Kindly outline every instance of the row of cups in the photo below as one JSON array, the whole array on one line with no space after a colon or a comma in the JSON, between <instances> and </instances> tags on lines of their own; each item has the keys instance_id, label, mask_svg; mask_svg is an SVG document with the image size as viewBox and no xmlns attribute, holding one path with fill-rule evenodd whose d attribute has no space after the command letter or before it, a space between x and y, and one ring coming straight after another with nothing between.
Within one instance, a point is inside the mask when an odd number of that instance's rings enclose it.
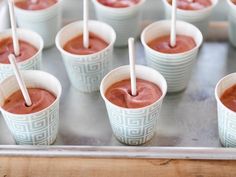
<instances>
[{"instance_id":1,"label":"row of cups","mask_svg":"<svg viewBox=\"0 0 236 177\"><path fill-rule=\"evenodd\" d=\"M96 0L92 0L94 4L98 20L110 24L114 28L116 32L118 37L116 41L115 46L122 46L127 45L127 37L137 37L140 31L139 27L141 22L141 11L142 7L146 0L142 0L136 5L130 7L124 8L113 8L102 5ZM52 6L46 9L35 11L31 11L22 9L15 7L16 14L17 20L19 27L27 28L37 32L42 36L45 44L46 48L54 45L54 41L56 34L61 26L62 20L62 12L61 12L63 0L59 0L59 2ZM177 9L177 19L185 21L190 23L198 27L201 31L204 37L207 37L207 32L209 19L213 9L214 9L218 2L218 0L212 0L212 6L199 10L185 10ZM236 47L236 31L235 33L236 25L236 6L231 0L227 0L229 8L228 19L229 17L229 38L231 43ZM6 28L9 24L8 18L8 14L6 5L3 0L0 3L0 19L0 30L2 30L1 28ZM165 14L166 18L171 18L171 6L167 0L162 0L165 10Z\"/></svg>"},{"instance_id":2,"label":"row of cups","mask_svg":"<svg viewBox=\"0 0 236 177\"><path fill-rule=\"evenodd\" d=\"M144 29L141 35L141 40L145 50L147 64L152 68L141 66L137 66L137 75L139 78L153 82L160 86L163 96L158 101L151 105L140 109L125 109L117 106L111 103L104 97L104 93L108 86L115 82L128 77L128 67L126 66L117 69L105 76L110 70L112 66L112 59L113 47L118 39L119 32L115 31L111 26L102 22L89 20L89 30L102 38L110 45L102 51L87 56L70 54L63 49L65 43L82 32L83 25L82 21L75 22L68 25L63 28L57 33L56 40L56 45L61 53L68 75L73 86L83 92L90 92L98 90L100 85L101 93L106 103L108 113L113 131L118 140L129 145L138 145L147 142L154 135L156 124L164 97L167 92L177 92L185 89L190 78L192 68L200 46L203 40L202 34L198 28L188 23L181 21L177 21L177 34L184 34L192 37L197 45L190 51L178 54L163 54L152 49L146 44L150 41L160 36L170 34L170 21L167 20L155 22ZM39 71L24 71L23 75L29 88L37 86L48 90L57 95L57 99L50 107L35 114L23 115L15 115L2 110L5 119L18 144L52 144L55 140L58 129L59 113L59 100L61 92L61 86L58 80L54 77L46 73ZM41 57L43 46L43 40L38 34L28 30L18 29L19 38L30 43L38 48L38 53L28 60L18 64L22 70L29 69L40 69ZM0 63L1 80L7 77L1 84L0 89L0 103L2 105L7 97L17 89L16 83L13 76L8 77L11 73L11 69L9 65ZM220 123L230 118L228 112L230 110L219 103L219 129L226 135L228 130L225 124ZM228 136L220 135L221 141L225 146L232 146L232 142L236 141L235 136L230 132L230 141ZM11 35L10 29L0 34L0 38L5 38ZM218 100L220 95L216 94ZM221 87L219 83L218 87Z\"/></svg>"},{"instance_id":3,"label":"row of cups","mask_svg":"<svg viewBox=\"0 0 236 177\"><path fill-rule=\"evenodd\" d=\"M149 67L136 65L137 77L157 84L161 89L163 94L161 98L153 104L139 109L130 109L119 107L108 101L104 95L107 88L116 82L129 77L129 67L125 66L112 70L109 74L112 64L112 58L113 47L116 38L116 34L112 27L102 22L96 21L89 21L89 27L90 31L98 35L109 43L108 47L97 53L86 56L82 56L74 55L64 51L63 47L65 43L82 32L82 21L72 23L66 26L58 32L56 39L56 44L61 53L71 82L74 87L83 92L90 92L98 90L100 85L101 94L105 102L113 132L119 141L126 144L133 145L140 145L150 140L154 135L161 108L162 102L167 92L175 92L180 91L186 88L190 77L192 68L203 40L200 30L191 24L181 21L177 21L177 34L184 34L192 37L197 45L191 50L187 52L178 54L166 54L158 52L148 47L147 43L157 37L169 34L171 22L166 20L153 23L144 29L141 35L141 40L145 49L146 59ZM56 101L49 107L39 112L26 115L18 115L7 112L1 108L1 110L7 124L15 138L17 144L29 144L46 145L51 144L55 141L58 129L59 121L59 100L61 93L61 86L59 81L54 77L47 73L40 71L23 71L23 76L26 82L27 87L36 87L43 88L53 93L57 96ZM39 63L41 56L41 51L43 47L43 39L37 34L28 30L18 29L19 38L29 42L40 48L40 52L35 55L35 62L32 58L32 63ZM5 79L0 85L0 104L3 105L5 100L14 92L19 89L16 83L15 77L11 76ZM232 112L219 101L219 124L220 132L227 132L227 124L221 124L222 119L231 119ZM216 96L218 101L223 92L221 83L216 87L221 89ZM225 141L225 136L220 136L225 146L232 146L228 142L228 136ZM223 90L230 88L223 86Z\"/></svg>"},{"instance_id":4,"label":"row of cups","mask_svg":"<svg viewBox=\"0 0 236 177\"><path fill-rule=\"evenodd\" d=\"M117 39L114 46L123 46L127 45L127 38L132 37L137 37L140 32L142 8L146 0L141 0L138 4L125 8L114 8L103 5L96 0L91 0L93 1L97 17L98 20L106 23L112 26L115 30L117 34ZM56 4L48 8L41 10L34 11L30 10L26 10L19 8L15 6L15 9L17 20L19 27L26 28L34 31L41 35L44 41L44 47L46 48L54 45L54 40L58 31L61 27L62 23L62 4L63 0L59 0ZM187 10L177 9L177 19L188 22L194 25L199 28L202 33L205 39L207 36L207 32L210 15L217 4L218 0L212 0L212 5L206 8L199 10ZM236 22L235 18L236 14L236 6L231 0L227 0L229 8L229 35L231 43L236 47L236 33L234 29L236 28ZM4 4L4 1L0 1L0 7L2 14L0 14L0 20L1 18L5 19L0 21L1 27L8 25L2 23L7 22L7 8ZM166 19L171 19L171 6L168 0L162 0L164 6ZM15 0L16 2L20 0Z\"/></svg>"}]
</instances>

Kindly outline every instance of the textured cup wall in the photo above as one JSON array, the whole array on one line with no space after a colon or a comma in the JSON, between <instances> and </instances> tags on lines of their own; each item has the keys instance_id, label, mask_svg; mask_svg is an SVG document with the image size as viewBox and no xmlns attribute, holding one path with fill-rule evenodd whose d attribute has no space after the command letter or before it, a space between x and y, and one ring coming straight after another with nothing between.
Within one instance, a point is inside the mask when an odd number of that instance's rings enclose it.
<instances>
[{"instance_id":1,"label":"textured cup wall","mask_svg":"<svg viewBox=\"0 0 236 177\"><path fill-rule=\"evenodd\" d=\"M128 39L129 37L133 37L135 38L139 35L141 27L142 13L141 14L142 8L142 6L145 1L146 0L143 0L137 5L131 7L125 8L113 8L104 6L100 4L97 0L93 0L95 7L96 14L99 21L102 21L112 26L114 29L117 35L117 39L115 43L115 46L124 46L128 45Z\"/></svg>"},{"instance_id":2,"label":"textured cup wall","mask_svg":"<svg viewBox=\"0 0 236 177\"><path fill-rule=\"evenodd\" d=\"M88 55L78 55L72 54L64 50L63 47L68 41L81 34L82 36L83 25L83 21L74 22L64 27L58 34L56 38L56 43L57 47L61 53L70 81L74 87L80 91L85 92L91 92L99 90L100 83L104 76L110 71L112 67L113 53L113 48L116 37L115 31L108 25L102 22L90 20L88 25L89 27L89 31L97 35L106 41L109 45L104 49L96 53Z\"/></svg>"},{"instance_id":3,"label":"textured cup wall","mask_svg":"<svg viewBox=\"0 0 236 177\"><path fill-rule=\"evenodd\" d=\"M232 1L231 0L227 0L229 8L228 14L229 28L229 39L231 43L235 48L236 46L236 5L232 3Z\"/></svg>"},{"instance_id":4,"label":"textured cup wall","mask_svg":"<svg viewBox=\"0 0 236 177\"><path fill-rule=\"evenodd\" d=\"M47 73L40 71L34 71L30 70L28 71L22 71L22 75L25 81L27 87L36 88L40 88L48 90L52 93L57 97L55 101L48 107L38 112L29 114L16 114L10 113L1 108L1 111L5 121L6 121L7 125L11 132L17 144L28 145L48 145L52 144L55 140L57 135L59 123L59 102L61 94L61 86L59 81L53 76ZM2 106L7 98L13 93L19 89L15 76L10 76L1 83L0 88L0 105Z\"/></svg>"},{"instance_id":5,"label":"textured cup wall","mask_svg":"<svg viewBox=\"0 0 236 177\"><path fill-rule=\"evenodd\" d=\"M129 78L129 66L122 66L113 70L105 76L101 84L100 91L103 98L105 102L110 122L113 132L116 138L121 142L130 145L140 145L145 143L150 140L153 136L155 132L158 118L159 118L162 102L166 94L167 88L166 80L164 78L160 73L146 66L136 65L136 74L137 78L143 79L154 83L159 86L163 93L160 99L151 105L142 108L136 109L130 109L117 106L112 103L106 99L105 94L106 90L113 84L119 81Z\"/></svg>"},{"instance_id":6,"label":"textured cup wall","mask_svg":"<svg viewBox=\"0 0 236 177\"><path fill-rule=\"evenodd\" d=\"M232 74L226 76L219 81L216 87L215 91L215 95L217 102L218 122L218 127L220 140L224 147L236 147L236 112L231 111L230 109L223 105L223 104L220 99L220 98L225 91L229 88L236 84L236 73L232 73Z\"/></svg>"},{"instance_id":7,"label":"textured cup wall","mask_svg":"<svg viewBox=\"0 0 236 177\"><path fill-rule=\"evenodd\" d=\"M152 49L148 46L148 42L149 42L158 37L163 36L170 34L170 26L171 24L169 20L162 20L164 21L159 21L152 24L145 28L141 36L141 40L144 47L145 54L147 62L147 65L153 68L158 71L164 76L167 81L168 87L168 92L177 92L182 90L186 88L191 76L192 69L198 53L199 48L202 43L203 39L201 32L194 26L188 23L181 21L177 21L177 34L182 35L186 35L192 37L196 44L196 47L189 51L183 53L173 54L168 54L159 52Z\"/></svg>"},{"instance_id":8,"label":"textured cup wall","mask_svg":"<svg viewBox=\"0 0 236 177\"><path fill-rule=\"evenodd\" d=\"M207 38L208 26L209 20L213 10L217 4L218 2L218 0L211 0L212 4L213 5L209 7L201 10L185 10L177 9L177 20L180 20L185 21L194 25L199 28L202 33L205 39L206 36ZM170 19L171 17L171 12L172 6L166 1L168 0L162 0L164 8L165 8L165 15L167 19Z\"/></svg>"},{"instance_id":9,"label":"textured cup wall","mask_svg":"<svg viewBox=\"0 0 236 177\"><path fill-rule=\"evenodd\" d=\"M22 70L40 70L41 68L42 53L43 45L43 41L41 37L36 33L25 29L19 29L21 28L17 29L17 32L19 36L19 39L23 40L31 44L36 47L38 51L37 52L35 55L28 59L24 61L18 63L18 67ZM0 63L0 82L2 81L9 76L13 74L13 72L12 68L10 64L4 64ZM7 38L11 36L11 30L7 30L0 33L0 39L2 39Z\"/></svg>"},{"instance_id":10,"label":"textured cup wall","mask_svg":"<svg viewBox=\"0 0 236 177\"><path fill-rule=\"evenodd\" d=\"M55 38L57 33L60 29L62 24L61 4L61 0L59 0L56 4L46 9L35 11L24 10L19 8L15 6L15 10L18 26L24 28L29 29L38 33L43 38L44 42L44 47L46 48L50 47L55 44Z\"/></svg>"}]
</instances>

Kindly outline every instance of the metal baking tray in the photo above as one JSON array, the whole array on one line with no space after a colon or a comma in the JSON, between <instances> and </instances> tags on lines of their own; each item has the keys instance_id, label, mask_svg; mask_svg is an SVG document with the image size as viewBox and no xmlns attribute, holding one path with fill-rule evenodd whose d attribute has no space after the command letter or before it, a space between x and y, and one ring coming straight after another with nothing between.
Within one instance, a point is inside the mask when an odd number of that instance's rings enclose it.
<instances>
[{"instance_id":1,"label":"metal baking tray","mask_svg":"<svg viewBox=\"0 0 236 177\"><path fill-rule=\"evenodd\" d=\"M55 47L44 50L43 55L43 70L52 74L59 79L63 87L63 91L60 104L60 126L58 136L54 145L50 146L20 146L16 145L1 115L0 116L0 155L23 156L58 156L113 157L132 157L155 158L223 159L236 159L236 149L230 149L222 148L219 140L218 133L216 103L214 96L214 88L219 79L230 73L235 72L236 68L236 49L230 46L226 38L227 34L226 30L227 26L227 22L217 22L210 25L210 36L208 40L204 42L193 70L190 82L186 90L182 92L174 94L168 94L165 99L163 104L160 118L157 125L156 133L153 139L143 146L135 147L126 146L118 142L112 133L104 103L98 91L90 94L80 93L70 85L60 54ZM114 53L114 68L128 63L128 49L126 48L115 48ZM136 47L137 64L146 64L144 54L144 50L139 40L137 40ZM73 19L72 16L67 15L67 18ZM152 0L148 0L150 4Z\"/></svg>"}]
</instances>

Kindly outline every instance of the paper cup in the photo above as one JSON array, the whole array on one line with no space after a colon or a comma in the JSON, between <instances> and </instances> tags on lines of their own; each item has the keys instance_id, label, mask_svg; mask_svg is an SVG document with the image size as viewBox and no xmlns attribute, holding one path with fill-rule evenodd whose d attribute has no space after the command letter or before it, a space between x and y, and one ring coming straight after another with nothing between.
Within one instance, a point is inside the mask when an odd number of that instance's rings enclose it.
<instances>
[{"instance_id":1,"label":"paper cup","mask_svg":"<svg viewBox=\"0 0 236 177\"><path fill-rule=\"evenodd\" d=\"M37 53L30 58L21 62L19 62L17 63L19 68L22 70L39 70L41 67L41 62L43 45L43 39L36 33L32 31L24 29L20 29L20 27L17 31L19 39L27 42L37 48ZM13 74L12 66L10 64L6 64L0 63L0 82L6 78L7 77ZM12 36L12 31L9 29L0 33L0 40L3 39L7 38Z\"/></svg>"},{"instance_id":2,"label":"paper cup","mask_svg":"<svg viewBox=\"0 0 236 177\"><path fill-rule=\"evenodd\" d=\"M218 1L219 0L211 0L212 4L212 5L206 8L199 10L189 10L177 9L177 20L185 21L194 25L199 28L202 33L205 39L206 36L207 38L208 27L209 19L212 12L215 6L217 5ZM167 19L169 19L171 18L172 10L172 6L167 2L170 0L162 0L165 10L165 14Z\"/></svg>"},{"instance_id":3,"label":"paper cup","mask_svg":"<svg viewBox=\"0 0 236 177\"><path fill-rule=\"evenodd\" d=\"M10 24L9 23L9 16L8 7L6 1L2 0L0 0L0 31L2 31L8 28L9 28Z\"/></svg>"},{"instance_id":4,"label":"paper cup","mask_svg":"<svg viewBox=\"0 0 236 177\"><path fill-rule=\"evenodd\" d=\"M117 35L117 39L115 43L115 46L127 46L128 44L128 38L131 37L135 38L139 35L141 27L141 9L143 5L146 0L142 0L137 4L129 7L123 8L115 8L106 6L100 3L96 0L93 0L94 5L95 7L96 15L99 21L102 21L112 26L114 29Z\"/></svg>"},{"instance_id":5,"label":"paper cup","mask_svg":"<svg viewBox=\"0 0 236 177\"><path fill-rule=\"evenodd\" d=\"M29 114L15 114L8 112L2 108L6 99L16 91L20 89L15 78L15 76L11 76L5 79L0 85L0 109L8 127L10 130L17 144L28 145L48 145L52 144L55 140L57 135L59 123L59 101L61 94L62 88L60 83L55 77L48 73L41 71L37 71L30 70L26 71L21 71L23 77L25 81L27 88L41 88L49 91L57 97L55 101L48 107L38 112Z\"/></svg>"},{"instance_id":6,"label":"paper cup","mask_svg":"<svg viewBox=\"0 0 236 177\"><path fill-rule=\"evenodd\" d=\"M61 18L62 20L61 13L61 0L58 0L58 2L52 6L48 8L41 10L26 10L19 8L15 5L15 10L17 21L18 26L24 28L32 30L36 32L41 35L44 41L44 47L46 48L50 47L54 44L56 35L59 30L60 30L61 26ZM13 0L16 2L22 0Z\"/></svg>"},{"instance_id":7,"label":"paper cup","mask_svg":"<svg viewBox=\"0 0 236 177\"><path fill-rule=\"evenodd\" d=\"M156 38L170 34L171 21L167 20L162 20L164 21L159 21L152 24L145 28L141 35L141 41L144 47L145 51L146 58L148 66L152 67L158 71L166 78L168 85L168 92L176 92L184 90L186 88L190 78L193 65L198 53L200 45L202 44L203 38L200 30L191 24L181 21L177 21L176 26L176 30L177 34L182 35L186 35L192 37L196 43L196 47L189 51L183 53L173 54L168 54L159 52L151 48L146 44L148 43Z\"/></svg>"},{"instance_id":8,"label":"paper cup","mask_svg":"<svg viewBox=\"0 0 236 177\"><path fill-rule=\"evenodd\" d=\"M218 120L218 124L219 134L220 140L223 146L228 147L236 147L236 112L233 111L228 108L222 103L220 99L222 95L225 91L231 87L236 84L236 73L231 73L233 74L230 74L221 79L217 84L215 90L215 97L217 101Z\"/></svg>"},{"instance_id":9,"label":"paper cup","mask_svg":"<svg viewBox=\"0 0 236 177\"><path fill-rule=\"evenodd\" d=\"M229 25L229 39L231 43L235 48L236 46L236 6L231 0L227 0L229 7L228 17Z\"/></svg>"},{"instance_id":10,"label":"paper cup","mask_svg":"<svg viewBox=\"0 0 236 177\"><path fill-rule=\"evenodd\" d=\"M101 83L100 89L101 95L105 102L110 122L113 132L116 138L121 142L130 145L140 145L145 143L151 139L155 133L157 121L159 117L161 109L162 102L166 94L167 88L167 84L165 79L160 73L153 69L145 66L140 65L136 65L136 74L137 78L143 79L154 83L159 86L163 94L162 94L161 98L154 103L148 106L141 108L131 109L120 107L112 103L105 97L105 93L108 88L115 83L130 78L130 72L129 67L127 64L126 66L122 66L113 70L105 76Z\"/></svg>"},{"instance_id":11,"label":"paper cup","mask_svg":"<svg viewBox=\"0 0 236 177\"><path fill-rule=\"evenodd\" d=\"M91 92L99 90L99 86L102 79L111 69L112 65L113 46L116 39L116 35L114 30L108 25L102 22L90 20L88 24L89 31L95 34L100 37L104 40L109 44L106 48L96 53L88 55L78 55L72 54L68 52L63 49L64 45L70 40L83 33L83 21L79 21L69 24L59 31L56 37L56 45L58 49L61 53L69 78L73 86L80 91L85 92Z\"/></svg>"}]
</instances>

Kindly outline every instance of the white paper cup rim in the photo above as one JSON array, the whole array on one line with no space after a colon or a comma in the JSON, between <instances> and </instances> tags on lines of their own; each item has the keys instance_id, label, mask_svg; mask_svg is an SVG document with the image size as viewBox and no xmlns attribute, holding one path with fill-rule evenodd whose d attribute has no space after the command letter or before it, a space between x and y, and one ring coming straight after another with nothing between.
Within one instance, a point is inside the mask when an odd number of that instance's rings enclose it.
<instances>
[{"instance_id":1,"label":"white paper cup rim","mask_svg":"<svg viewBox=\"0 0 236 177\"><path fill-rule=\"evenodd\" d=\"M56 84L57 82L58 90L58 94L54 96L56 96L56 98L52 104L51 104L47 107L37 112L32 113L28 114L17 114L9 112L2 108L2 106L0 106L0 111L5 112L9 115L15 116L15 115L19 116L23 116L25 115L30 116L34 116L35 114L39 114L43 112L47 109L49 109L55 105L59 100L61 96L62 91L62 87L58 79L54 76L53 75L43 71L37 70L22 70L21 73L24 74L32 74L32 72L37 73L38 73L49 76L50 77L55 80ZM16 76L14 75L12 75L8 77L3 80L0 84L5 82L10 79L11 79Z\"/></svg>"},{"instance_id":2,"label":"white paper cup rim","mask_svg":"<svg viewBox=\"0 0 236 177\"><path fill-rule=\"evenodd\" d=\"M232 0L227 0L227 2L232 8L236 9L236 4L233 3Z\"/></svg>"},{"instance_id":3,"label":"white paper cup rim","mask_svg":"<svg viewBox=\"0 0 236 177\"><path fill-rule=\"evenodd\" d=\"M136 67L140 67L141 69L141 67L154 71L152 72L156 72L157 76L161 78L162 81L163 79L164 86L163 84L164 89L162 91L162 96L157 100L153 103L144 107L138 108L127 108L119 106L109 101L105 96L105 92L106 92L103 88L104 83L105 81L108 77L122 68L127 68L128 71L129 69L130 65L123 65L125 66L121 66L116 68L111 71L105 76L101 82L100 87L100 92L103 99L105 101L109 103L115 107L119 109L128 110L133 110L137 111L139 110L146 109L153 106L155 104L159 102L164 99L165 96L167 92L167 83L163 75L162 75L157 71L154 69L147 66L141 65L136 65ZM158 87L160 87L159 84Z\"/></svg>"},{"instance_id":4,"label":"white paper cup rim","mask_svg":"<svg viewBox=\"0 0 236 177\"><path fill-rule=\"evenodd\" d=\"M97 55L103 52L109 48L113 45L114 45L116 38L116 34L113 28L109 25L103 22L98 21L94 20L89 20L89 23L100 23L98 24L103 25L107 27L112 33L113 37L111 42L109 42L109 45L105 48L95 53L86 55L81 55L73 54L64 50L60 43L60 39L62 32L66 30L72 25L74 25L78 23L83 23L83 21L77 21L69 24L63 27L57 34L55 40L56 45L60 52L66 55L71 57L76 58L81 57L79 58L86 57L84 58L88 57L92 57ZM69 41L68 39L67 43ZM100 38L99 34L98 35Z\"/></svg>"},{"instance_id":5,"label":"white paper cup rim","mask_svg":"<svg viewBox=\"0 0 236 177\"><path fill-rule=\"evenodd\" d=\"M17 2L17 0L14 0L14 7L18 10L23 12L26 13L46 13L54 8L60 4L62 0L57 0L57 2L51 6L47 8L43 9L35 10L28 10L20 8L19 7L15 5L15 2Z\"/></svg>"},{"instance_id":6,"label":"white paper cup rim","mask_svg":"<svg viewBox=\"0 0 236 177\"><path fill-rule=\"evenodd\" d=\"M21 28L17 28L17 31L24 33L26 33L28 35L32 35L37 36L38 40L39 38L39 44L40 42L39 46L41 47L38 48L33 44L29 42L27 43L29 43L35 47L37 48L37 52L34 55L27 59L23 61L17 62L18 64L22 64L26 63L30 60L36 56L40 53L42 52L44 46L44 42L41 36L37 33L33 31L26 29ZM1 34L5 34L10 36L7 37L11 37L11 29L6 29L8 30L5 30L1 32L0 33ZM0 63L1 65L5 65L6 66L11 64L1 63ZM22 38L18 38L21 40L26 41Z\"/></svg>"},{"instance_id":7,"label":"white paper cup rim","mask_svg":"<svg viewBox=\"0 0 236 177\"><path fill-rule=\"evenodd\" d=\"M173 56L180 57L184 55L186 55L192 53L201 46L203 41L203 37L201 32L198 28L191 24L183 21L176 21L177 24L182 24L190 27L196 29L194 30L198 31L198 33L200 36L200 40L199 40L200 42L195 41L196 45L194 48L185 52L179 53L167 54L169 53L163 53L155 50L148 46L145 39L145 35L149 29L153 27L154 26L160 26L160 25L168 23L171 24L171 21L169 20L160 20L162 21L158 21L151 24L146 27L143 31L141 35L141 41L145 48L147 48L153 52L158 53L160 55L165 55L167 57Z\"/></svg>"},{"instance_id":8,"label":"white paper cup rim","mask_svg":"<svg viewBox=\"0 0 236 177\"><path fill-rule=\"evenodd\" d=\"M120 8L118 8L106 6L102 4L96 0L91 0L100 7L105 9L107 10L111 10L115 12L119 12L132 10L139 7L144 4L146 0L140 0L138 3L131 6Z\"/></svg>"},{"instance_id":9,"label":"white paper cup rim","mask_svg":"<svg viewBox=\"0 0 236 177\"><path fill-rule=\"evenodd\" d=\"M220 95L218 95L218 91L219 87L222 83L223 81L231 77L235 77L236 79L236 73L232 73L228 75L227 75L218 81L218 82L215 88L215 97L218 103L225 108L225 109L234 114L236 114L236 112L233 111L224 105L220 99ZM236 85L236 82L235 83Z\"/></svg>"},{"instance_id":10,"label":"white paper cup rim","mask_svg":"<svg viewBox=\"0 0 236 177\"><path fill-rule=\"evenodd\" d=\"M209 11L217 5L218 1L219 0L210 0L212 1L212 5L204 8L203 9L195 10L186 10L177 8L177 11L184 13L190 13L188 14L193 13L204 13ZM168 6L169 8L173 7L166 1L168 0L162 0L166 6Z\"/></svg>"}]
</instances>

